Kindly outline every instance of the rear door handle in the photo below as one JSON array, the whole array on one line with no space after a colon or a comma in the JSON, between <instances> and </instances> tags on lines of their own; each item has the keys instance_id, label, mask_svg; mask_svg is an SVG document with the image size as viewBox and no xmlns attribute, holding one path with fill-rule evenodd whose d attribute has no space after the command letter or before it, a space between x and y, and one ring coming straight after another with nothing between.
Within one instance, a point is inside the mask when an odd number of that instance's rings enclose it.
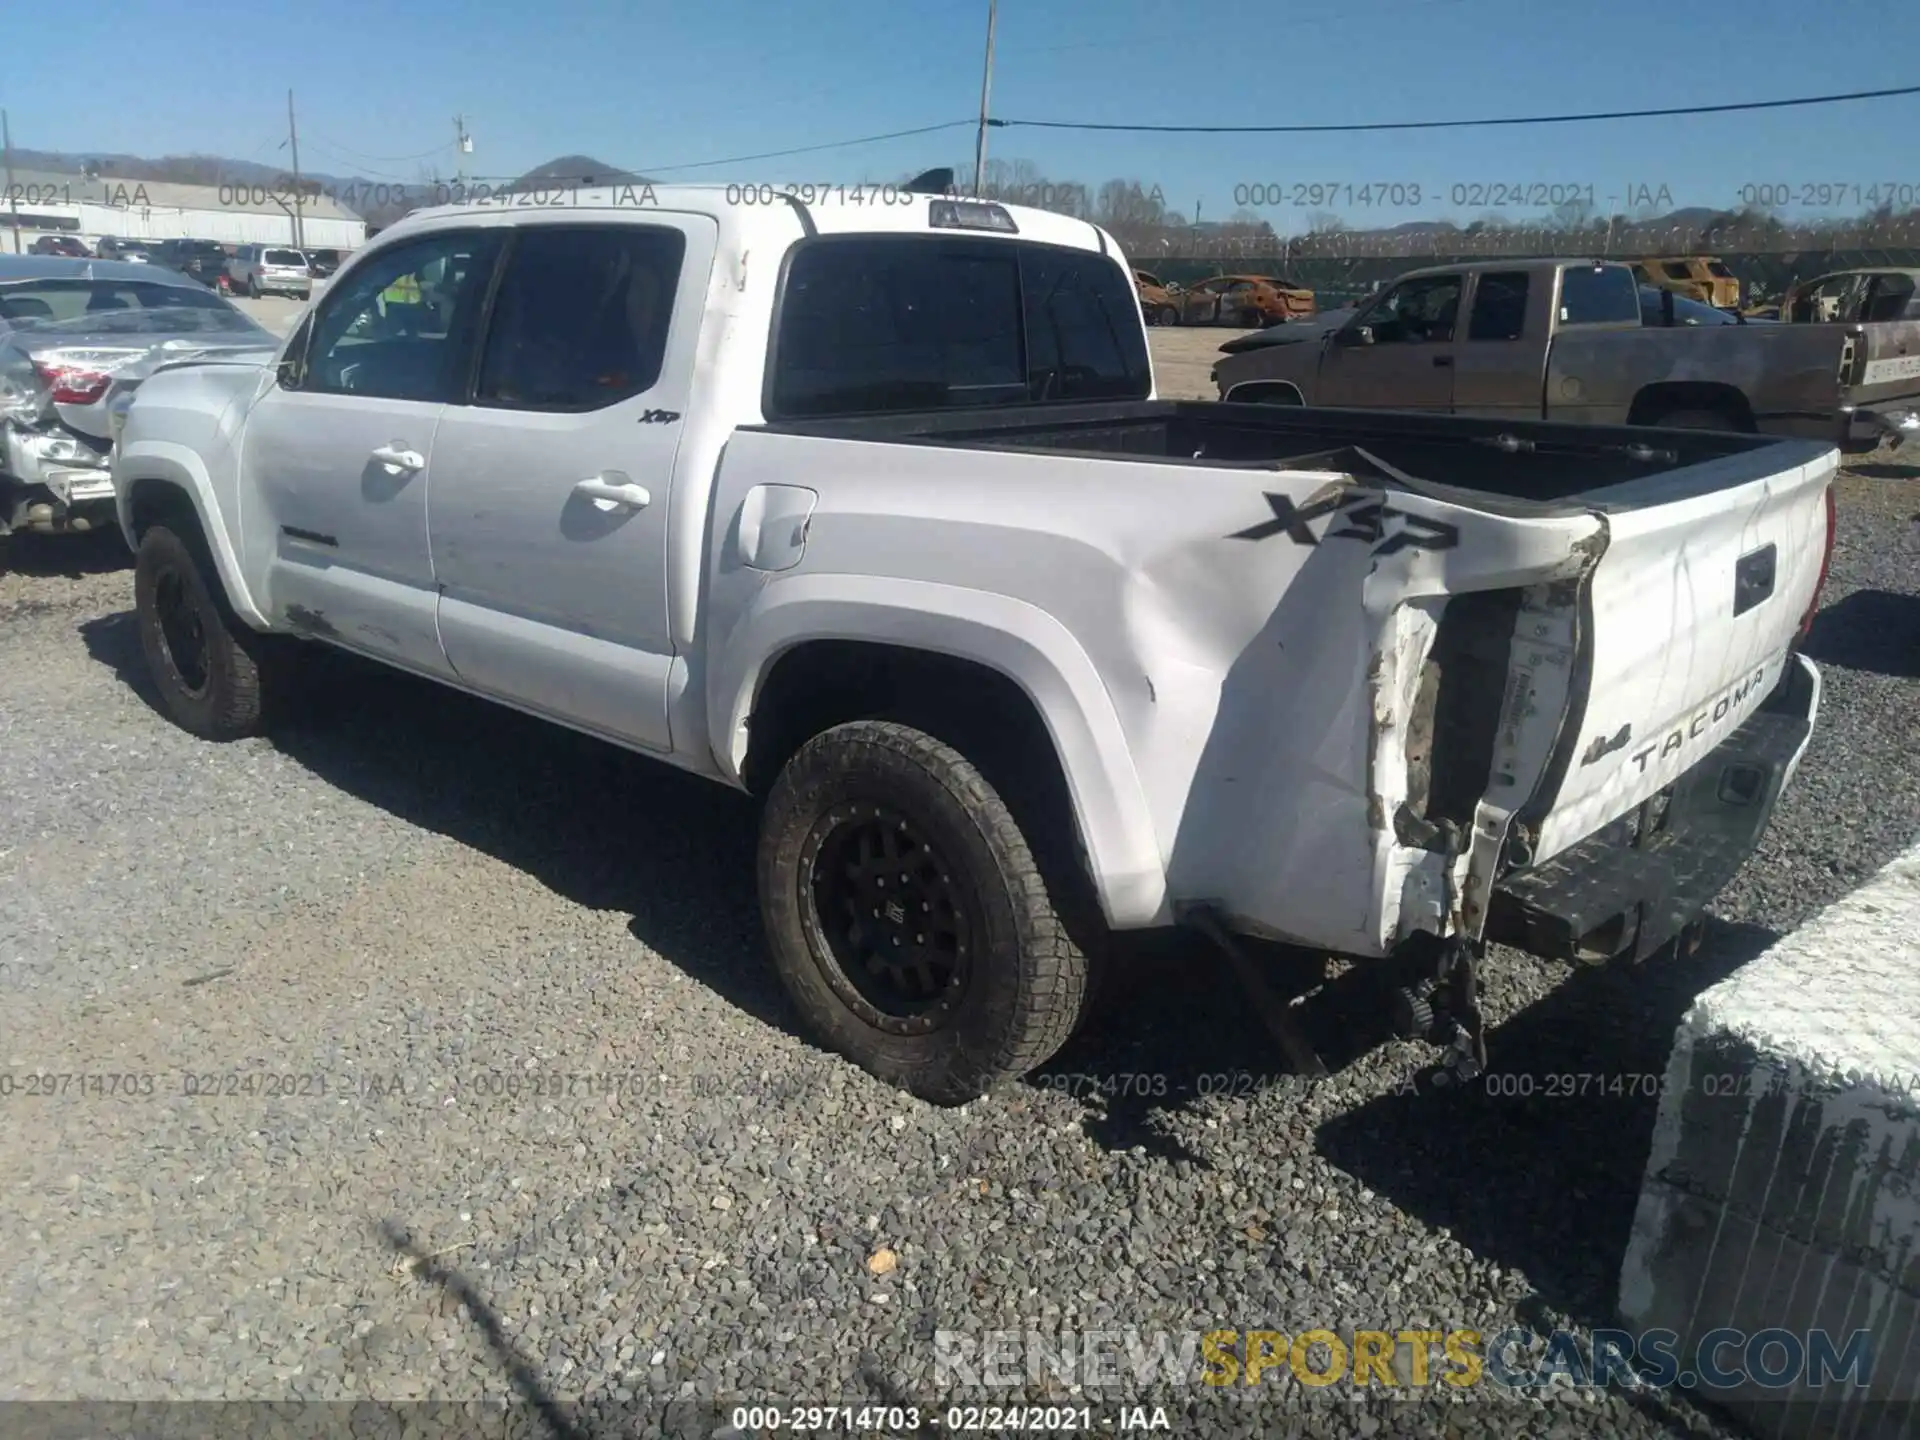
<instances>
[{"instance_id":1,"label":"rear door handle","mask_svg":"<svg viewBox=\"0 0 1920 1440\"><path fill-rule=\"evenodd\" d=\"M598 476L577 482L574 488L575 493L592 500L599 509L609 511L622 506L636 510L647 508L651 500L650 492L643 486L632 483L620 483Z\"/></svg>"},{"instance_id":2,"label":"rear door handle","mask_svg":"<svg viewBox=\"0 0 1920 1440\"><path fill-rule=\"evenodd\" d=\"M386 466L410 472L417 472L425 468L426 460L420 453L405 446L403 442L396 441L391 444L378 447L371 452L371 458Z\"/></svg>"},{"instance_id":3,"label":"rear door handle","mask_svg":"<svg viewBox=\"0 0 1920 1440\"><path fill-rule=\"evenodd\" d=\"M1446 355L1437 355L1432 358L1432 363L1437 368L1451 368L1453 364L1453 357Z\"/></svg>"}]
</instances>

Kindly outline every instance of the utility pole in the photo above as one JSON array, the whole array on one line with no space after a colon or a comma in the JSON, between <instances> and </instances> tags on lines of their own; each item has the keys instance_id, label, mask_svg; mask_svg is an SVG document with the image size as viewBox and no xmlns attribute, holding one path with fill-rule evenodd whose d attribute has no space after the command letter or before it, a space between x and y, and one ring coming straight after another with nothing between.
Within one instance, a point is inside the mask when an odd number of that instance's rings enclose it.
<instances>
[{"instance_id":1,"label":"utility pole","mask_svg":"<svg viewBox=\"0 0 1920 1440\"><path fill-rule=\"evenodd\" d=\"M299 167L293 90L289 88L288 96L289 137L294 197L294 248L304 250L304 234L303 230L301 180Z\"/></svg>"},{"instance_id":2,"label":"utility pole","mask_svg":"<svg viewBox=\"0 0 1920 1440\"><path fill-rule=\"evenodd\" d=\"M988 0L988 24L976 148L974 191L976 199L981 195L984 182L984 168L989 118L989 101L997 7L997 0Z\"/></svg>"},{"instance_id":3,"label":"utility pole","mask_svg":"<svg viewBox=\"0 0 1920 1440\"><path fill-rule=\"evenodd\" d=\"M4 146L4 164L7 201L12 215L13 253L20 254L22 249L20 230L18 193L14 186L10 132L6 111L0 109L0 146Z\"/></svg>"},{"instance_id":4,"label":"utility pole","mask_svg":"<svg viewBox=\"0 0 1920 1440\"><path fill-rule=\"evenodd\" d=\"M456 129L456 153L457 159L456 194L464 194L465 180L465 156L472 152L472 140L464 126L464 116L455 116L454 121Z\"/></svg>"}]
</instances>

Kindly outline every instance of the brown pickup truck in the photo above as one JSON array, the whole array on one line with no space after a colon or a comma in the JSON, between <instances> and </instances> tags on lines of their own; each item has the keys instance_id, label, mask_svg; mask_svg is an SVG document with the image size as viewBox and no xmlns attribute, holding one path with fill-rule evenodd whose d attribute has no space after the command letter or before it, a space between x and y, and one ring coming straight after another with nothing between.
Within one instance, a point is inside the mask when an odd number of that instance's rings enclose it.
<instances>
[{"instance_id":1,"label":"brown pickup truck","mask_svg":"<svg viewBox=\"0 0 1920 1440\"><path fill-rule=\"evenodd\" d=\"M1348 406L1577 422L1753 431L1825 440L1853 453L1920 435L1920 320L1822 325L1756 323L1641 284L1630 267L1599 261L1541 260L1495 261L1420 270L1402 276L1359 310L1323 314L1318 324L1294 324L1229 341L1212 374L1222 399L1313 406Z\"/></svg>"}]
</instances>

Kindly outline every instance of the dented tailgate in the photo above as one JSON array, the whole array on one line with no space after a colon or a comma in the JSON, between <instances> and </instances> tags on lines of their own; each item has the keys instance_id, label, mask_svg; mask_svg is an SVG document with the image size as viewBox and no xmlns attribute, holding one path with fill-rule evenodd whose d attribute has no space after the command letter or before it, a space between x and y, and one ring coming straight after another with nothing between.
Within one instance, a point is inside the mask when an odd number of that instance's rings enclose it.
<instances>
[{"instance_id":1,"label":"dented tailgate","mask_svg":"<svg viewBox=\"0 0 1920 1440\"><path fill-rule=\"evenodd\" d=\"M1684 498L1642 505L1617 492L1608 494L1606 550L1590 579L1585 609L1590 619L1584 705L1559 787L1529 843L1534 858L1550 857L1674 783L1754 712L1780 682L1820 580L1827 539L1826 493L1838 466L1838 454L1829 449L1819 456L1725 488L1712 487L1713 472L1752 469L1753 453L1692 467L1706 483Z\"/></svg>"}]
</instances>

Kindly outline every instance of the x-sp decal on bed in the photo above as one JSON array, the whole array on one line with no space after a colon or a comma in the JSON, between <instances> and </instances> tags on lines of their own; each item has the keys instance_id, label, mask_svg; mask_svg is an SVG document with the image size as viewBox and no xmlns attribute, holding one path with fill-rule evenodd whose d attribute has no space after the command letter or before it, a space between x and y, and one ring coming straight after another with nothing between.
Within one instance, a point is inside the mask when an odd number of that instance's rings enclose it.
<instances>
[{"instance_id":1,"label":"x-sp decal on bed","mask_svg":"<svg viewBox=\"0 0 1920 1440\"><path fill-rule=\"evenodd\" d=\"M1327 528L1324 538L1355 539L1374 543L1373 555L1388 555L1407 549L1445 550L1458 545L1458 527L1399 510L1384 502L1361 495L1334 494L1297 507L1286 494L1266 493L1265 497L1274 517L1226 537L1257 542L1285 532L1297 544L1312 546L1320 543L1309 522L1331 515L1338 516ZM1397 519L1402 523L1389 534L1387 521Z\"/></svg>"}]
</instances>

